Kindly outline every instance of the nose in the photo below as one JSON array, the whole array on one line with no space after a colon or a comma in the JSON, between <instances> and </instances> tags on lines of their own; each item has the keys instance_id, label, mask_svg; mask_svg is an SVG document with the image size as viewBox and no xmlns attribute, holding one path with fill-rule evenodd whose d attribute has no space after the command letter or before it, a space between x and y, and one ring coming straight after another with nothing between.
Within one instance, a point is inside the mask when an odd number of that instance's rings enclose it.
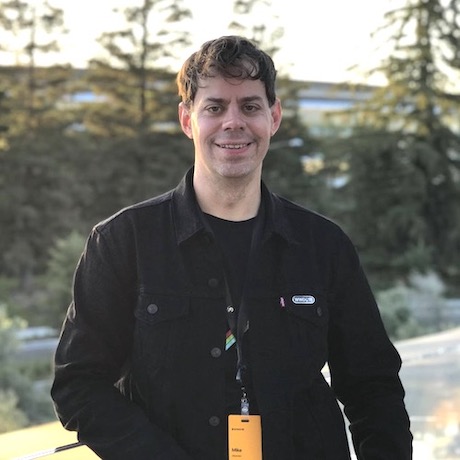
<instances>
[{"instance_id":1,"label":"nose","mask_svg":"<svg viewBox=\"0 0 460 460\"><path fill-rule=\"evenodd\" d=\"M241 111L239 107L235 106L229 106L226 111L223 122L223 128L227 130L232 130L243 129L245 126L245 121L244 116Z\"/></svg>"}]
</instances>

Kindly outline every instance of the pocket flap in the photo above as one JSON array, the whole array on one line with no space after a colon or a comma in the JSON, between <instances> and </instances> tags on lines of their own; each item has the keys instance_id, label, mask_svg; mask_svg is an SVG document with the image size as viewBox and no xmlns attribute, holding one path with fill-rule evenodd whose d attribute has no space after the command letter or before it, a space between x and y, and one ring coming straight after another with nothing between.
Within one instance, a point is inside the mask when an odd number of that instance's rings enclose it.
<instances>
[{"instance_id":1,"label":"pocket flap","mask_svg":"<svg viewBox=\"0 0 460 460\"><path fill-rule=\"evenodd\" d=\"M188 314L189 308L189 300L187 297L173 296L140 294L135 312L135 317L140 320L149 324L154 324L175 319Z\"/></svg>"}]
</instances>

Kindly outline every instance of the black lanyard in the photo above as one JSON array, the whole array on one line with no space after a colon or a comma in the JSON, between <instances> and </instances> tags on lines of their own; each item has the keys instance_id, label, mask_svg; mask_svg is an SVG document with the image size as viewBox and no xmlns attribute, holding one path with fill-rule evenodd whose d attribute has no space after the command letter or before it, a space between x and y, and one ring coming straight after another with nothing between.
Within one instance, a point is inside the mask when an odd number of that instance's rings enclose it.
<instances>
[{"instance_id":1,"label":"black lanyard","mask_svg":"<svg viewBox=\"0 0 460 460\"><path fill-rule=\"evenodd\" d=\"M262 235L262 229L264 218L263 206L262 206L255 223L252 233L251 241L246 272L241 297L240 304L237 309L232 299L229 283L229 278L224 267L224 273L226 292L227 318L230 329L236 339L237 360L236 379L242 388L241 411L243 415L249 414L249 402L247 396L245 384L245 375L247 371L247 364L245 357L243 346L243 341L245 333L249 330L248 303L247 294L248 286L255 271L257 255Z\"/></svg>"}]
</instances>

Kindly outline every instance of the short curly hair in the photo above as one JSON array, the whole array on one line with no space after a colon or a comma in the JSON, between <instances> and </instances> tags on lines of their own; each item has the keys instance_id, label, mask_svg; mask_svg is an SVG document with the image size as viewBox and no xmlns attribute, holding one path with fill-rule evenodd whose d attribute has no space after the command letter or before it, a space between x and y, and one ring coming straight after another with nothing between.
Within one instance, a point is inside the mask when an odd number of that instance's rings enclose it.
<instances>
[{"instance_id":1,"label":"short curly hair","mask_svg":"<svg viewBox=\"0 0 460 460\"><path fill-rule=\"evenodd\" d=\"M231 35L218 38L204 43L199 50L193 53L184 63L176 78L178 93L185 105L190 107L194 101L199 85L200 79L220 76L230 79L242 79L261 80L264 84L267 97L270 107L276 102L276 70L272 58L251 41L243 37Z\"/></svg>"}]
</instances>

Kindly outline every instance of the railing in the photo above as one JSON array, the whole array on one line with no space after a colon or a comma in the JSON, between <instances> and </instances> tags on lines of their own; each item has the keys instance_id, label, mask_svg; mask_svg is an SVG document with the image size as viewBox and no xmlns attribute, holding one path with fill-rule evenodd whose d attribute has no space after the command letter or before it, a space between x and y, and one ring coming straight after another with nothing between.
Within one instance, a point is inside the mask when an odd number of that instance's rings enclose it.
<instances>
[{"instance_id":1,"label":"railing","mask_svg":"<svg viewBox=\"0 0 460 460\"><path fill-rule=\"evenodd\" d=\"M73 443L49 449L38 451L21 457L17 457L12 460L33 460L47 456L57 453L72 449L78 447L85 445L80 442Z\"/></svg>"}]
</instances>

